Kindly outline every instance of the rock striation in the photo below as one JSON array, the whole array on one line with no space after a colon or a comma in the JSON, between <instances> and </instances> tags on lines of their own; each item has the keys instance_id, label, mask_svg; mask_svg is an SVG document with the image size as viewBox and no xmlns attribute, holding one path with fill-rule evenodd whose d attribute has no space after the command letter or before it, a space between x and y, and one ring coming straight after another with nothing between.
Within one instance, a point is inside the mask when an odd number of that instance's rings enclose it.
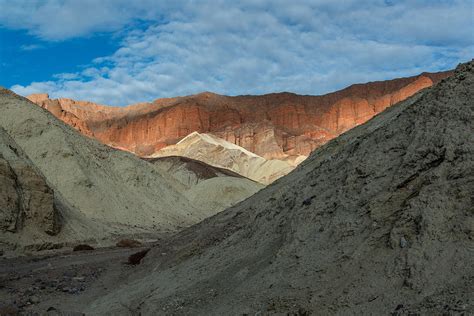
<instances>
[{"instance_id":1,"label":"rock striation","mask_svg":"<svg viewBox=\"0 0 474 316\"><path fill-rule=\"evenodd\" d=\"M139 269L111 292L97 298L85 312L106 313L221 315L237 314L294 315L399 315L474 314L474 304L472 293L474 274L472 267L473 253L474 135L471 130L474 117L474 61L459 66L454 76L393 106L369 121L332 140L316 150L292 172L241 203L180 233L150 251Z\"/></svg>"},{"instance_id":2,"label":"rock striation","mask_svg":"<svg viewBox=\"0 0 474 316\"><path fill-rule=\"evenodd\" d=\"M5 232L18 233L25 229L36 230L51 235L55 235L59 232L61 225L58 212L55 205L54 198L54 192L47 183L43 175L34 167L32 163L19 147L1 127L0 129L0 232Z\"/></svg>"},{"instance_id":3,"label":"rock striation","mask_svg":"<svg viewBox=\"0 0 474 316\"><path fill-rule=\"evenodd\" d=\"M183 184L190 187L206 180L218 177L224 177L243 178L241 175L230 170L210 165L198 160L197 160L183 156L174 156L170 155L168 156L149 158L143 158L147 161L164 170L169 173L178 174L182 173L188 176L177 177L182 180Z\"/></svg>"},{"instance_id":4,"label":"rock striation","mask_svg":"<svg viewBox=\"0 0 474 316\"><path fill-rule=\"evenodd\" d=\"M143 103L121 108L109 107L88 102L61 99L51 100L43 94L29 96L30 99L82 133L95 138L108 145L133 152L141 156L148 156L167 146L175 144L192 132L209 133L246 149L268 159L278 159L302 155L307 156L311 151L344 132L366 121L390 106L404 99L450 75L452 71L439 73L424 73L418 76L363 84L357 84L336 92L320 96L306 96L289 93L279 93L257 96L243 96L229 97L208 92L185 97L159 99L149 103Z\"/></svg>"},{"instance_id":5,"label":"rock striation","mask_svg":"<svg viewBox=\"0 0 474 316\"><path fill-rule=\"evenodd\" d=\"M275 159L268 160L249 151L239 146L217 137L211 134L201 134L197 132L193 132L181 140L175 145L171 145L164 148L155 153L152 157L180 156L202 161L210 165L231 170L238 174L263 184L269 184L292 171L297 165L293 162ZM304 160L305 156L300 156L299 159Z\"/></svg>"}]
</instances>

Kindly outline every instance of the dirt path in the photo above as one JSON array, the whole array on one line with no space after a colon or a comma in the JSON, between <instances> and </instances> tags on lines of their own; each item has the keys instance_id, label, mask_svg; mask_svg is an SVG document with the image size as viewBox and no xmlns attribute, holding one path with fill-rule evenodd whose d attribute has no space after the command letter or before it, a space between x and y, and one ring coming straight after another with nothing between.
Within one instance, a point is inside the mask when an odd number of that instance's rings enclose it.
<instances>
[{"instance_id":1,"label":"dirt path","mask_svg":"<svg viewBox=\"0 0 474 316\"><path fill-rule=\"evenodd\" d=\"M23 274L67 267L73 265L87 265L115 259L122 259L126 262L127 257L131 254L145 248L135 248L131 249L127 248L114 248L101 248L90 251L84 251L72 252L61 254L53 254L44 256L26 257L22 257L6 259L0 261L0 280L12 273L19 274Z\"/></svg>"},{"instance_id":2,"label":"dirt path","mask_svg":"<svg viewBox=\"0 0 474 316\"><path fill-rule=\"evenodd\" d=\"M106 284L114 284L113 280L118 279L125 273L135 267L126 264L128 256L147 247L133 248L118 248L114 247L98 249L91 251L71 252L30 257L6 258L0 259L0 314L3 315L7 309L17 312L37 312L41 314L47 314L48 310L52 314L60 312L72 314L77 313L90 301L94 299L98 293L108 290Z\"/></svg>"}]
</instances>

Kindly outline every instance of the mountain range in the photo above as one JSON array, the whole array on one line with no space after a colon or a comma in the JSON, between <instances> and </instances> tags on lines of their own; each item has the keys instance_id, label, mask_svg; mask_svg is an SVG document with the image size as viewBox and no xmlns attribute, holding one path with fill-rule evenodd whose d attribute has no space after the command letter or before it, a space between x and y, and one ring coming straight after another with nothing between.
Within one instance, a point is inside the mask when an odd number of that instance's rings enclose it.
<instances>
[{"instance_id":1,"label":"mountain range","mask_svg":"<svg viewBox=\"0 0 474 316\"><path fill-rule=\"evenodd\" d=\"M69 99L49 99L48 94L35 94L27 97L82 133L112 147L129 151L143 157L162 156L161 149L174 145L193 132L212 135L242 148L268 160L282 160L289 163L273 163L281 166L281 176L294 168L288 168L288 164L294 166L308 156L310 152L348 130L368 120L388 107L404 99L452 74L452 71L436 73L425 73L412 77L354 85L339 91L320 96L307 96L288 93L277 93L258 96L242 96L230 97L207 92L184 97L158 99L149 103L143 103L122 107L111 107L88 102ZM272 174L264 174L262 183L266 184L279 177ZM196 156L189 156L193 159L201 159Z\"/></svg>"}]
</instances>

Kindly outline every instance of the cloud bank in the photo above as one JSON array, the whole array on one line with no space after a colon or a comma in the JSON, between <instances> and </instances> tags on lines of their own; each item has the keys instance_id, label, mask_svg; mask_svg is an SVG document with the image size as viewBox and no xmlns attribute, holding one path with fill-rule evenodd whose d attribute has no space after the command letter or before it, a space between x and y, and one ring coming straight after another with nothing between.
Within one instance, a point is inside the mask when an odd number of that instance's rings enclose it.
<instances>
[{"instance_id":1,"label":"cloud bank","mask_svg":"<svg viewBox=\"0 0 474 316\"><path fill-rule=\"evenodd\" d=\"M31 1L16 1L7 5L0 0L0 7L7 9L0 12L0 24L8 28L23 29L44 41L56 41L88 36L97 32L109 32L120 41L120 48L110 56L97 57L88 67L76 73L57 74L49 81L32 83L26 86L16 85L11 88L22 95L38 92L48 92L51 96L90 100L105 104L122 105L165 97L209 91L231 95L288 91L304 94L320 94L339 89L352 83L386 79L452 68L458 63L474 58L473 19L473 1L387 1L333 1L329 0L311 1L262 0L222 1L163 1L158 6L156 1L139 0L135 1L68 1L50 0L35 4Z\"/></svg>"}]
</instances>

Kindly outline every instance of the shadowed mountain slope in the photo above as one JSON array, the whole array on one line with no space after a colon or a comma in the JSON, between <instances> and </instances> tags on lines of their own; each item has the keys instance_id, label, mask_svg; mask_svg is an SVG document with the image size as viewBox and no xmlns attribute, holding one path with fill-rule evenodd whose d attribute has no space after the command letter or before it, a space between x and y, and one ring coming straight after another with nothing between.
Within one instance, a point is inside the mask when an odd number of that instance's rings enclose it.
<instances>
[{"instance_id":1,"label":"shadowed mountain slope","mask_svg":"<svg viewBox=\"0 0 474 316\"><path fill-rule=\"evenodd\" d=\"M168 174L182 184L180 191L195 207L202 209L205 214L212 215L229 207L252 195L264 187L264 186L227 169L215 167L200 161L180 156L169 156L158 158L146 158L145 160L153 164L159 170Z\"/></svg>"},{"instance_id":2,"label":"shadowed mountain slope","mask_svg":"<svg viewBox=\"0 0 474 316\"><path fill-rule=\"evenodd\" d=\"M472 293L474 276L472 271L474 227L473 217L474 173L472 123L474 119L474 62L459 66L454 76L390 108L366 123L349 131L313 152L297 169L243 202L182 232L165 244L150 251L141 269L123 281L122 286L95 301L87 310L91 313L191 314L212 315L245 314L365 314L386 315L392 313L403 315L414 314L474 313Z\"/></svg>"}]
</instances>

